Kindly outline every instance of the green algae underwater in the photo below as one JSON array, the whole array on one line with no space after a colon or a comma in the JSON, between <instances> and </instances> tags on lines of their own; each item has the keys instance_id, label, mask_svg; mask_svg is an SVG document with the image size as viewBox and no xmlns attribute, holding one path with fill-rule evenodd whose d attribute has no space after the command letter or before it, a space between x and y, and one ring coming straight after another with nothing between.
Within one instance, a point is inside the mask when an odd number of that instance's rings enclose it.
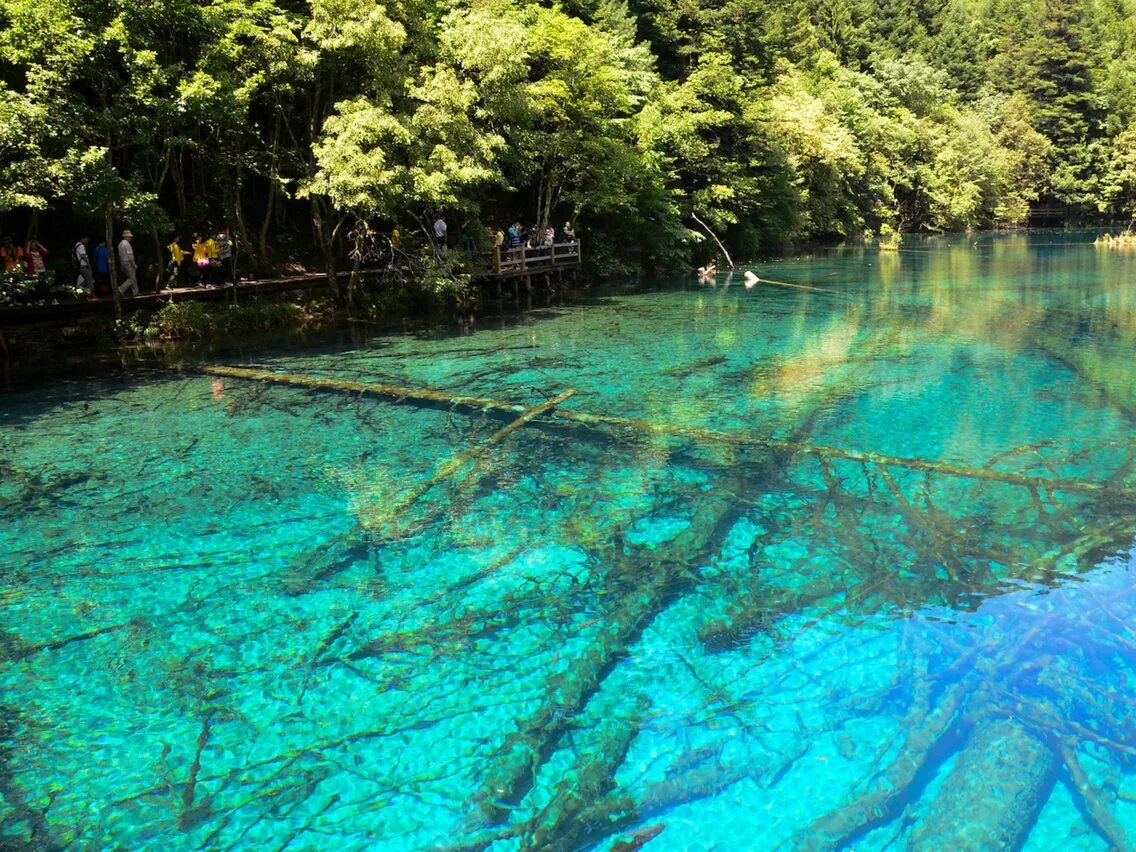
<instances>
[{"instance_id":1,"label":"green algae underwater","mask_svg":"<svg viewBox=\"0 0 1136 852\"><path fill-rule=\"evenodd\" d=\"M740 274L605 294L461 336L377 335L364 347L264 353L220 366L251 369L249 376L154 371L45 385L0 397L0 706L0 848L353 849L1131 849L1136 833L1136 442L1136 254L1095 249L1088 234L909 239L899 253L847 247L750 268L765 280L747 286Z\"/></svg>"}]
</instances>

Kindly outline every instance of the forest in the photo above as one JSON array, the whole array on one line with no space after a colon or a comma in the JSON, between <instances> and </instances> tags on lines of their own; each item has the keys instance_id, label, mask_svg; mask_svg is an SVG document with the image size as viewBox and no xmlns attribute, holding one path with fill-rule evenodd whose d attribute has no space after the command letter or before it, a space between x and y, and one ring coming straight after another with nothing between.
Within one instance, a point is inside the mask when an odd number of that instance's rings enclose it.
<instances>
[{"instance_id":1,"label":"forest","mask_svg":"<svg viewBox=\"0 0 1136 852\"><path fill-rule=\"evenodd\" d=\"M18 235L130 227L154 254L175 234L211 226L232 228L243 266L268 267L305 255L329 271L344 263L352 233L388 234L394 225L428 245L428 225L437 215L472 226L573 221L595 271L607 274L680 267L726 249L741 257L773 253L814 238L1019 226L1039 206L1062 211L1062 221L1131 220L1136 213L1136 4L1131 0L725 0L249 0L0 0L0 229Z\"/></svg>"}]
</instances>

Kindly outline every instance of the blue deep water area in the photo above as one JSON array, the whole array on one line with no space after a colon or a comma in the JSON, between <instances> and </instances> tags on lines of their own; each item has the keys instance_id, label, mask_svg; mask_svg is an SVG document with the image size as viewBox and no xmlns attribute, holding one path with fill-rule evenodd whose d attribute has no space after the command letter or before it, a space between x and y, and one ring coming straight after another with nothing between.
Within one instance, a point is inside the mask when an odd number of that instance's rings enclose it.
<instances>
[{"instance_id":1,"label":"blue deep water area","mask_svg":"<svg viewBox=\"0 0 1136 852\"><path fill-rule=\"evenodd\" d=\"M1083 233L908 239L899 253L852 246L749 267L762 281L733 274L606 292L455 334L376 334L360 346L264 352L191 370L106 375L21 389L0 398L0 847L46 849L621 850L1131 849L1136 838L1136 253L1094 247Z\"/></svg>"}]
</instances>

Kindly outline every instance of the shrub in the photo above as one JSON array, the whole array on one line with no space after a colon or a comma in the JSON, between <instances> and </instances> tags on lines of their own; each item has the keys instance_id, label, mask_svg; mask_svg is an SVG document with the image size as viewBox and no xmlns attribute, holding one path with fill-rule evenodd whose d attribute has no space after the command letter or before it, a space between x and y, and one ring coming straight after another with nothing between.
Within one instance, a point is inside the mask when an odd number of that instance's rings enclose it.
<instances>
[{"instance_id":1,"label":"shrub","mask_svg":"<svg viewBox=\"0 0 1136 852\"><path fill-rule=\"evenodd\" d=\"M199 338L215 330L216 324L212 313L200 302L172 302L164 305L152 319L149 326L157 329L157 336L163 339L176 339Z\"/></svg>"}]
</instances>

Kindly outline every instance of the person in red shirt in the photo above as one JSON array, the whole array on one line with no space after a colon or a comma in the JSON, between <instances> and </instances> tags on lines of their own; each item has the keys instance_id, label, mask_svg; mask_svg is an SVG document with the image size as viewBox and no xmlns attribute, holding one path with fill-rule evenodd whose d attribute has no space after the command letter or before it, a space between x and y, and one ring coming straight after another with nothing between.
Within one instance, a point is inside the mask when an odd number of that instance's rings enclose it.
<instances>
[{"instance_id":1,"label":"person in red shirt","mask_svg":"<svg viewBox=\"0 0 1136 852\"><path fill-rule=\"evenodd\" d=\"M26 251L27 265L27 271L29 275L40 276L45 272L45 261L48 254L48 250L36 240L29 240Z\"/></svg>"}]
</instances>

